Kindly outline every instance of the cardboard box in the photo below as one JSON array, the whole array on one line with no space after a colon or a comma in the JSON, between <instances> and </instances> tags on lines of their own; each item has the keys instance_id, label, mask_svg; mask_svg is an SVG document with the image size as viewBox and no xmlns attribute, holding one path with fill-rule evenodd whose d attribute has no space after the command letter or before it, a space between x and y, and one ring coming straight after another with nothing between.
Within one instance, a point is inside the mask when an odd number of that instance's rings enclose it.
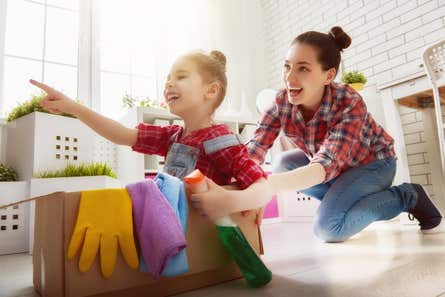
<instances>
[{"instance_id":1,"label":"cardboard box","mask_svg":"<svg viewBox=\"0 0 445 297\"><path fill-rule=\"evenodd\" d=\"M187 236L187 253L190 271L186 274L172 278L162 278L156 281L152 281L150 276L127 267L119 251L115 271L109 279L102 278L98 256L90 271L83 273L79 272L78 267L79 255L72 261L66 260L66 253L77 217L80 196L80 192L65 193L60 192L40 197L36 201L35 236L33 260L34 286L37 292L46 297L75 297L90 296L103 297L126 296L136 297L141 296L167 296L235 279L241 277L239 270L220 242L214 225L201 217L190 206ZM261 248L261 240L258 227L255 223L255 215L253 211L248 217L233 216L255 251L260 252Z\"/></svg>"}]
</instances>

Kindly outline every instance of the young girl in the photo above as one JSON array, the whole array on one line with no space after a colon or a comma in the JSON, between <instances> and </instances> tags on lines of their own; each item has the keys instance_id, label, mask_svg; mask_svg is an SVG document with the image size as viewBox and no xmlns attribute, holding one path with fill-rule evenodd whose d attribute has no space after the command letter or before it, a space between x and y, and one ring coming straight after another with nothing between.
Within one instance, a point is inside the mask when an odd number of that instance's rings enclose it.
<instances>
[{"instance_id":1,"label":"young girl","mask_svg":"<svg viewBox=\"0 0 445 297\"><path fill-rule=\"evenodd\" d=\"M281 131L295 143L299 149L285 152L274 166L274 174L268 177L268 182L273 192L298 190L314 197L321 201L314 223L314 232L320 238L326 241L343 241L360 231L373 222L379 220L388 220L403 212L411 212L418 220L422 231L426 233L436 232L441 221L441 214L431 201L423 187L417 184L405 184L391 187L396 168L396 161L392 138L375 121L367 111L364 101L356 91L346 85L333 82L339 67L342 50L350 45L352 39L339 27L333 27L328 34L312 31L304 33L295 38L291 44L284 62L284 88L277 93L274 104L263 114L253 138L248 145L251 157L261 163L265 154ZM196 204L210 217L222 216L229 212L256 208L265 204L269 198L265 195L249 196L243 191L230 191L214 186L209 192L192 196ZM232 201L223 208L217 208L218 200Z\"/></svg>"},{"instance_id":2,"label":"young girl","mask_svg":"<svg viewBox=\"0 0 445 297\"><path fill-rule=\"evenodd\" d=\"M41 101L41 106L52 113L68 113L73 115L104 137L117 144L131 146L133 150L147 154L156 154L167 157L164 170L168 173L181 179L197 168L216 183L220 185L228 185L234 177L242 189L248 188L254 193L264 191L265 184L264 173L260 166L250 159L246 148L230 130L226 125L217 125L213 122L212 115L225 96L227 84L226 73L226 58L220 51L213 51L209 54L197 52L187 54L181 57L174 63L168 76L164 91L164 96L171 112L184 120L184 127L173 125L161 127L143 123L139 124L136 129L128 128L115 121L103 116L72 100L63 94L44 84L31 80L31 83L45 91L48 95Z\"/></svg>"}]
</instances>

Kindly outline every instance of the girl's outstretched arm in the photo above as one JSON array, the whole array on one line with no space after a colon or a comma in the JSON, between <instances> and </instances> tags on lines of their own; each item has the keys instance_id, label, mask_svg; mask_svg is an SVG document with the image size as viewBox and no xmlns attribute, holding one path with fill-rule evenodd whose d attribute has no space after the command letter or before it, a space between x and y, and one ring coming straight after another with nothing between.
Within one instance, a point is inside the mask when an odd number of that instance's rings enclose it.
<instances>
[{"instance_id":1,"label":"girl's outstretched arm","mask_svg":"<svg viewBox=\"0 0 445 297\"><path fill-rule=\"evenodd\" d=\"M42 90L47 94L41 102L41 106L52 113L58 114L65 113L71 114L87 125L100 135L114 143L121 145L133 146L137 140L137 129L128 128L116 121L102 115L74 101L64 94L52 88L47 85L30 79L30 83L36 86Z\"/></svg>"}]
</instances>

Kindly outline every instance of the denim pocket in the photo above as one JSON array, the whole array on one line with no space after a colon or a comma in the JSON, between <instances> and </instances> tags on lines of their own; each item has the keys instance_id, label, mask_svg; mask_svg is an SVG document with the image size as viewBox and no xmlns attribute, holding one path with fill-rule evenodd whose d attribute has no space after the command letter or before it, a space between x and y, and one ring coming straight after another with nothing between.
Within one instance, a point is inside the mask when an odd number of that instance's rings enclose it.
<instances>
[{"instance_id":1,"label":"denim pocket","mask_svg":"<svg viewBox=\"0 0 445 297\"><path fill-rule=\"evenodd\" d=\"M168 152L164 169L165 172L178 178L183 179L186 175L190 173L195 169L200 150L198 148L178 143L173 143Z\"/></svg>"},{"instance_id":2,"label":"denim pocket","mask_svg":"<svg viewBox=\"0 0 445 297\"><path fill-rule=\"evenodd\" d=\"M189 170L187 167L181 166L176 165L172 166L165 165L165 167L164 171L167 173L180 179L182 179L189 173L194 169Z\"/></svg>"}]
</instances>

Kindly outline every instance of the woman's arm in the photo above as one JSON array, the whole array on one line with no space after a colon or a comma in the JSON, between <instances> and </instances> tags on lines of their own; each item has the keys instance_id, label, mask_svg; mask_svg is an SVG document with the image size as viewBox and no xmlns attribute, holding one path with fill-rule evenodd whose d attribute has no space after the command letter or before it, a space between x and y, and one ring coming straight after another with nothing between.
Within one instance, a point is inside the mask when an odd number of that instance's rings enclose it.
<instances>
[{"instance_id":1,"label":"woman's arm","mask_svg":"<svg viewBox=\"0 0 445 297\"><path fill-rule=\"evenodd\" d=\"M318 163L313 163L288 172L273 174L269 176L267 180L262 179L255 183L245 190L230 191L230 211L234 212L262 207L266 205L274 195L282 192L305 189L321 183L324 181L325 175L324 167Z\"/></svg>"},{"instance_id":2,"label":"woman's arm","mask_svg":"<svg viewBox=\"0 0 445 297\"><path fill-rule=\"evenodd\" d=\"M239 211L255 209L265 206L272 198L276 194L282 192L296 190L301 190L319 184L324 181L325 175L324 167L318 163L313 163L288 172L275 174L270 175L267 180L263 178L259 179L244 190L229 190L219 186L209 179L207 179L209 191L191 195L191 200L194 207L200 210L212 220L220 218Z\"/></svg>"},{"instance_id":3,"label":"woman's arm","mask_svg":"<svg viewBox=\"0 0 445 297\"><path fill-rule=\"evenodd\" d=\"M252 138L247 144L247 146L250 158L258 164L262 164L265 156L268 150L273 144L279 133L281 129L281 123L279 107L279 101L283 99L278 95L272 105L263 113Z\"/></svg>"},{"instance_id":4,"label":"woman's arm","mask_svg":"<svg viewBox=\"0 0 445 297\"><path fill-rule=\"evenodd\" d=\"M34 80L30 80L31 83L47 93L47 94L41 102L41 106L52 113L58 114L65 113L71 114L87 125L96 132L105 138L117 144L132 146L137 142L137 129L128 128L123 125L92 110L76 102L60 92L44 84Z\"/></svg>"},{"instance_id":5,"label":"woman's arm","mask_svg":"<svg viewBox=\"0 0 445 297\"><path fill-rule=\"evenodd\" d=\"M311 163L307 165L287 172L273 174L268 177L268 182L274 193L278 193L295 190L302 190L317 185L321 183L325 180L325 170L323 166L319 163Z\"/></svg>"},{"instance_id":6,"label":"woman's arm","mask_svg":"<svg viewBox=\"0 0 445 297\"><path fill-rule=\"evenodd\" d=\"M207 178L208 191L206 192L191 194L190 199L192 203L193 207L197 209L199 213L203 213L213 221L222 217L228 216L232 213L244 210L248 210L261 207L266 204L271 199L273 195L264 178L259 179L246 189L242 190L229 190L222 186L218 185L211 180ZM241 203L244 198L248 197L247 203Z\"/></svg>"}]
</instances>

